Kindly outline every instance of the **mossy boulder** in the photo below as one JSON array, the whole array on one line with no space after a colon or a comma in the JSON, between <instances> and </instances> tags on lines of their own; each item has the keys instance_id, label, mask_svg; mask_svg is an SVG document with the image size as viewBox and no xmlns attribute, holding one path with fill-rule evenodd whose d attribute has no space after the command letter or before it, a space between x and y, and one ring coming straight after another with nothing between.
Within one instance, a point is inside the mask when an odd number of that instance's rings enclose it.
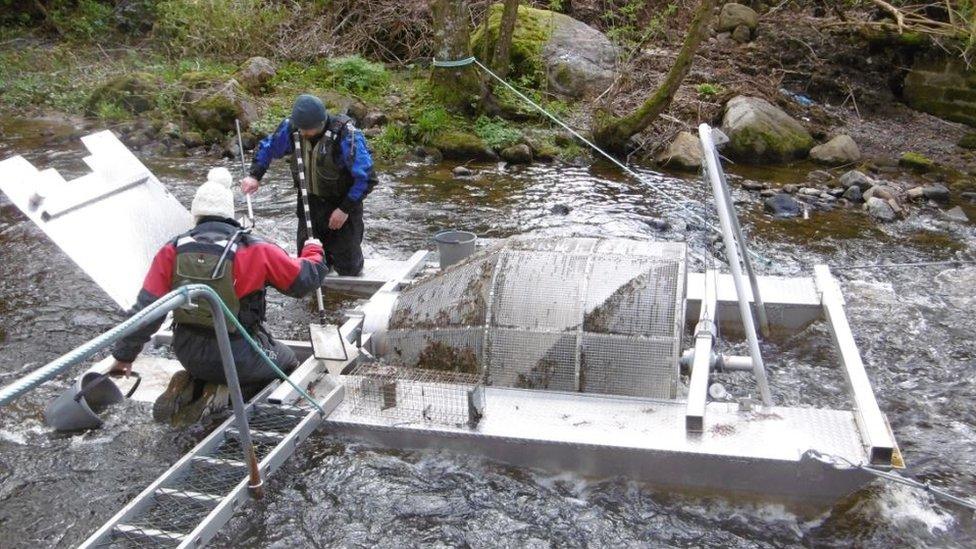
<instances>
[{"instance_id":1,"label":"mossy boulder","mask_svg":"<svg viewBox=\"0 0 976 549\"><path fill-rule=\"evenodd\" d=\"M241 65L236 74L235 77L243 87L253 94L259 94L270 89L270 81L276 74L276 69L270 60L264 57L256 56L250 58Z\"/></svg>"},{"instance_id":2,"label":"mossy boulder","mask_svg":"<svg viewBox=\"0 0 976 549\"><path fill-rule=\"evenodd\" d=\"M935 163L933 161L921 154L912 152L905 152L899 159L898 164L903 167L918 172L922 173L930 171L935 167Z\"/></svg>"},{"instance_id":3,"label":"mossy boulder","mask_svg":"<svg viewBox=\"0 0 976 549\"><path fill-rule=\"evenodd\" d=\"M741 162L756 164L768 164L784 162L805 157L815 143L812 136L801 124L776 106L761 98L738 96L726 103L721 129L729 138L729 153Z\"/></svg>"},{"instance_id":4,"label":"mossy boulder","mask_svg":"<svg viewBox=\"0 0 976 549\"><path fill-rule=\"evenodd\" d=\"M86 106L86 111L90 114L97 114L104 104L120 108L132 114L138 114L152 110L155 106L155 95L162 85L159 79L149 73L141 72L133 72L112 78L96 88L89 97Z\"/></svg>"},{"instance_id":5,"label":"mossy boulder","mask_svg":"<svg viewBox=\"0 0 976 549\"><path fill-rule=\"evenodd\" d=\"M976 150L976 133L968 133L959 140L958 146L965 149L972 150Z\"/></svg>"},{"instance_id":6,"label":"mossy boulder","mask_svg":"<svg viewBox=\"0 0 976 549\"><path fill-rule=\"evenodd\" d=\"M242 128L246 130L256 118L256 111L242 86L234 79L215 84L212 79L196 74L190 74L180 78L189 89L183 97L183 111L189 121L197 128L205 133L212 128L224 134L235 130L235 120L239 120Z\"/></svg>"},{"instance_id":7,"label":"mossy boulder","mask_svg":"<svg viewBox=\"0 0 976 549\"><path fill-rule=\"evenodd\" d=\"M444 159L461 160L475 160L494 161L499 158L484 141L476 135L460 131L441 132L433 138L430 144L440 150Z\"/></svg>"},{"instance_id":8,"label":"mossy boulder","mask_svg":"<svg viewBox=\"0 0 976 549\"><path fill-rule=\"evenodd\" d=\"M604 34L580 21L561 13L519 5L518 17L512 39L509 77L528 81L533 85L541 88L545 83L551 91L570 97L580 97L602 93L613 81L616 75L614 69L618 53L617 49ZM471 38L471 48L475 55L488 59L492 56L497 42L503 6L495 3L490 9L486 25L481 25Z\"/></svg>"}]
</instances>

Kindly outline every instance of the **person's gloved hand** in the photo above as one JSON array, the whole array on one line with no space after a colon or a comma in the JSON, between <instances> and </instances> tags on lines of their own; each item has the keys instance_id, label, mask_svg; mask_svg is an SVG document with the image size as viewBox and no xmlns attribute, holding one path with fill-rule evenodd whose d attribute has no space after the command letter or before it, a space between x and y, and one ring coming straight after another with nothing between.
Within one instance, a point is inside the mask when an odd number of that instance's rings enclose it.
<instances>
[{"instance_id":1,"label":"person's gloved hand","mask_svg":"<svg viewBox=\"0 0 976 549\"><path fill-rule=\"evenodd\" d=\"M127 377L131 374L132 368L132 363L115 360L109 370L109 375L118 375Z\"/></svg>"},{"instance_id":2,"label":"person's gloved hand","mask_svg":"<svg viewBox=\"0 0 976 549\"><path fill-rule=\"evenodd\" d=\"M305 242L303 246L307 246L311 244L315 245L321 248L323 245L321 241L319 239L315 238L308 238Z\"/></svg>"}]
</instances>

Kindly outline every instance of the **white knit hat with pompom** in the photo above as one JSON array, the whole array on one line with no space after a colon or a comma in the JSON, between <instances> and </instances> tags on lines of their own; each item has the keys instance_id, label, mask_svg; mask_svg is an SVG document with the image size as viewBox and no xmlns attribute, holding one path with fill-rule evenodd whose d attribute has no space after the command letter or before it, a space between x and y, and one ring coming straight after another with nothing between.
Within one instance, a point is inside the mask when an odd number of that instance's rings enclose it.
<instances>
[{"instance_id":1,"label":"white knit hat with pompom","mask_svg":"<svg viewBox=\"0 0 976 549\"><path fill-rule=\"evenodd\" d=\"M228 169L223 167L215 167L209 171L206 182L200 186L192 202L191 213L194 217L195 222L199 222L200 218L207 216L212 216L230 219L234 219L234 199L232 190L233 178Z\"/></svg>"}]
</instances>

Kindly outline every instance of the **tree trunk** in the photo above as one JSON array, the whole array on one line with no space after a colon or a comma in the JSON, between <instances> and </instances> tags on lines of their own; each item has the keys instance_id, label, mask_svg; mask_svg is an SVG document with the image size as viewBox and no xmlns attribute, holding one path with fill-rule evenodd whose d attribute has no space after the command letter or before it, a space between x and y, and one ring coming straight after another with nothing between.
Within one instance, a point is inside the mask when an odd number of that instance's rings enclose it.
<instances>
[{"instance_id":1,"label":"tree trunk","mask_svg":"<svg viewBox=\"0 0 976 549\"><path fill-rule=\"evenodd\" d=\"M431 0L434 35L434 59L441 61L460 60L470 56L470 36L468 20L468 9L464 0ZM471 64L456 68L434 67L431 74L431 88L436 99L442 102L449 108L457 110L469 110L478 103L482 91L481 82L476 66Z\"/></svg>"},{"instance_id":2,"label":"tree trunk","mask_svg":"<svg viewBox=\"0 0 976 549\"><path fill-rule=\"evenodd\" d=\"M491 62L491 66L496 74L500 77L504 79L507 75L510 65L510 51L518 14L519 0L504 0L504 7L499 28L499 32L494 55Z\"/></svg>"},{"instance_id":3,"label":"tree trunk","mask_svg":"<svg viewBox=\"0 0 976 549\"><path fill-rule=\"evenodd\" d=\"M633 112L625 116L617 118L598 111L594 126L593 136L596 144L612 152L624 154L629 139L649 126L664 111L670 106L674 96L690 69L696 52L708 29L718 0L701 0L677 58L662 83L651 97Z\"/></svg>"}]
</instances>

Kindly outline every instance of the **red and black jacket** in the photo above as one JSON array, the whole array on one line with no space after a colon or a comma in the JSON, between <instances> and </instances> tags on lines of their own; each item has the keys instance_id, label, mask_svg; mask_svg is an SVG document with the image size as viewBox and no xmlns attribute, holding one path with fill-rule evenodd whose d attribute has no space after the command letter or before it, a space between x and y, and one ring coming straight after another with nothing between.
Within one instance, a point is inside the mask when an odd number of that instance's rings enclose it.
<instances>
[{"instance_id":1,"label":"red and black jacket","mask_svg":"<svg viewBox=\"0 0 976 549\"><path fill-rule=\"evenodd\" d=\"M249 234L238 237L233 266L234 291L240 302L239 318L249 333L265 319L266 287L270 285L286 295L299 298L309 294L319 287L328 271L323 258L323 249L318 244L306 244L298 258L291 257L281 247ZM242 227L235 221L216 217L204 217L194 228L170 241L157 252L130 314L134 314L172 290L173 276L177 254L177 243L182 237L205 233L225 233L228 239ZM114 359L131 363L138 355L144 345L163 323L160 318L116 343L112 352Z\"/></svg>"}]
</instances>

